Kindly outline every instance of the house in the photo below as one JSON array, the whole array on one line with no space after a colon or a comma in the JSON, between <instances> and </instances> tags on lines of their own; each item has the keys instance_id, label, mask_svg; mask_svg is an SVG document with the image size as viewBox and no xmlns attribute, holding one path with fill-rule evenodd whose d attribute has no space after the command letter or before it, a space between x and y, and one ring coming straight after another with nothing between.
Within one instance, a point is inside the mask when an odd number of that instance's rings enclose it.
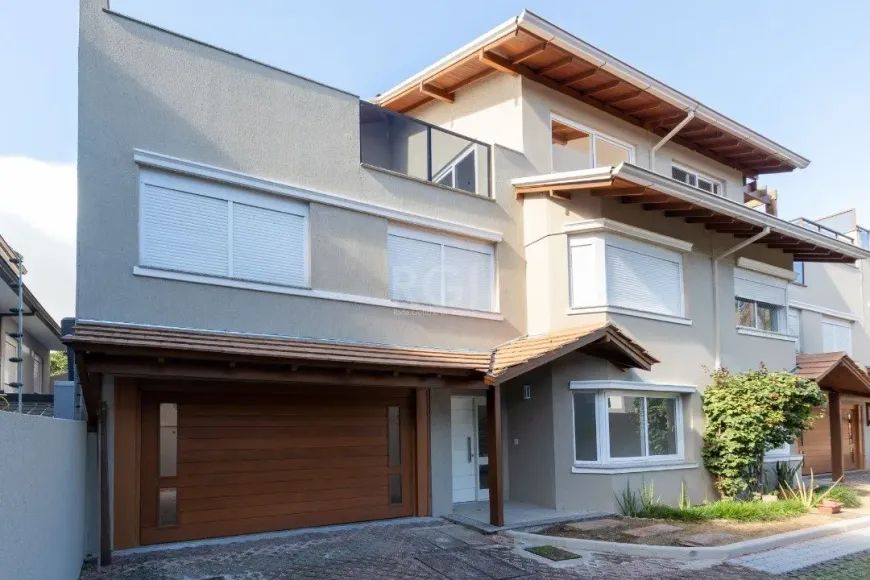
<instances>
[{"instance_id":1,"label":"house","mask_svg":"<svg viewBox=\"0 0 870 580\"><path fill-rule=\"evenodd\" d=\"M711 481L701 464L701 392L713 367L795 369L795 339L787 330L788 289L794 261L851 264L870 255L866 250L745 205L773 206L754 181L764 174L805 168L809 161L526 11L370 101L113 12L99 0L84 0L80 16L77 324L64 340L73 347L90 423L101 439L100 531L102 553L147 544L394 517L463 514L501 526L517 503L564 511L615 510L614 493L645 480L673 502L685 481L694 501L713 496Z\"/></svg>"},{"instance_id":2,"label":"house","mask_svg":"<svg viewBox=\"0 0 870 580\"><path fill-rule=\"evenodd\" d=\"M0 402L0 408L14 410L17 406L17 397L9 397L19 392L23 394L50 395L52 391L50 376L49 356L51 350L63 350L64 346L60 341L60 327L25 285L23 289L23 334L21 338L22 354L20 363L9 359L18 359L18 319L16 311L18 307L18 286L19 274L18 265L15 261L17 254L6 240L0 235L0 303L0 334L2 341L0 348L0 392L11 403L8 407ZM22 365L22 387L18 389L18 364ZM24 275L27 267L22 265Z\"/></svg>"},{"instance_id":3,"label":"house","mask_svg":"<svg viewBox=\"0 0 870 580\"><path fill-rule=\"evenodd\" d=\"M800 441L799 448L804 457L803 472L842 474L846 470L866 469L868 456L867 443L870 432L868 408L870 401L870 375L866 372L870 360L870 337L866 324L868 312L867 293L869 289L867 277L867 261L861 260L852 265L824 263L795 263L796 280L789 288L789 332L799 338L796 343L798 372L819 382L829 393L828 408L819 412L821 417ZM858 225L855 209L816 220L801 218L794 221L801 226L868 250L868 230Z\"/></svg>"}]
</instances>

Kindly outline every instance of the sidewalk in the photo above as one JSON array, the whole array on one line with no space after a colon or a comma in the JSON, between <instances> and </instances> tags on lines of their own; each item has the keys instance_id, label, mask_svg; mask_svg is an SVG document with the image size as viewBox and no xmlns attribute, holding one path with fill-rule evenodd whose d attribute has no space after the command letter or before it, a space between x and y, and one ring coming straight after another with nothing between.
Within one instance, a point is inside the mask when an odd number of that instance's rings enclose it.
<instances>
[{"instance_id":1,"label":"sidewalk","mask_svg":"<svg viewBox=\"0 0 870 580\"><path fill-rule=\"evenodd\" d=\"M795 544L785 547L729 560L729 564L737 565L772 574L782 574L824 563L839 558L866 551L870 548L870 529L861 529L842 534Z\"/></svg>"}]
</instances>

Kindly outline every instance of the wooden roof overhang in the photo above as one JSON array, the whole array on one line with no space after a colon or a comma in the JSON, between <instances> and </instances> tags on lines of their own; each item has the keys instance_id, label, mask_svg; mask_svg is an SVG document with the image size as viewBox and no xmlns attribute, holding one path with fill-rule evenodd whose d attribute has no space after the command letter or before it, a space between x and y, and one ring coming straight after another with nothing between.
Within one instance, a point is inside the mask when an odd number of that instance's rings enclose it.
<instances>
[{"instance_id":1,"label":"wooden roof overhang","mask_svg":"<svg viewBox=\"0 0 870 580\"><path fill-rule=\"evenodd\" d=\"M679 219L691 224L702 224L706 229L744 239L755 237L769 227L769 232L754 242L792 255L794 260L808 262L854 263L857 259L870 258L870 253L857 246L843 242L764 213L758 212L732 200L705 192L631 164L623 163L616 167L607 167L524 178L513 180L516 196L521 197L526 195L543 193L569 200L573 193L584 193L597 197L604 197L618 200L622 203L638 205L646 211L657 212L666 218Z\"/></svg>"},{"instance_id":2,"label":"wooden roof overhang","mask_svg":"<svg viewBox=\"0 0 870 580\"><path fill-rule=\"evenodd\" d=\"M840 393L870 397L870 375L859 365L844 352L835 352L806 355L798 355L795 374L807 379L814 381L823 389Z\"/></svg>"},{"instance_id":3,"label":"wooden roof overhang","mask_svg":"<svg viewBox=\"0 0 870 580\"><path fill-rule=\"evenodd\" d=\"M448 350L326 340L306 339L111 323L79 321L63 341L75 349L77 366L90 422L97 418L102 374L143 378L327 385L337 384L364 387L438 388L485 389L577 350L610 361L619 368L641 368L647 370L657 361L637 343L613 324L582 327L540 336L519 338L489 350Z\"/></svg>"},{"instance_id":4,"label":"wooden roof overhang","mask_svg":"<svg viewBox=\"0 0 870 580\"><path fill-rule=\"evenodd\" d=\"M404 114L434 100L453 103L457 92L493 74L520 75L663 137L680 124L691 110L694 116L671 140L676 143L740 171L749 178L768 173L788 172L809 165L808 160L695 101L525 10L522 15L503 24L373 100L377 104Z\"/></svg>"}]
</instances>

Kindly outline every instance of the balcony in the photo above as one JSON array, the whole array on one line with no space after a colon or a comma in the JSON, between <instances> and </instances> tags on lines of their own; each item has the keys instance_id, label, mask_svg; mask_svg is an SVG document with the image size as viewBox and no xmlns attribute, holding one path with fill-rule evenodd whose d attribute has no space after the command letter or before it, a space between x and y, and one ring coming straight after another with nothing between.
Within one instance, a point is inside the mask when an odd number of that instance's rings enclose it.
<instances>
[{"instance_id":1,"label":"balcony","mask_svg":"<svg viewBox=\"0 0 870 580\"><path fill-rule=\"evenodd\" d=\"M490 162L490 146L480 142L360 100L360 160L362 164L396 173L449 188L484 197L491 197Z\"/></svg>"},{"instance_id":2,"label":"balcony","mask_svg":"<svg viewBox=\"0 0 870 580\"><path fill-rule=\"evenodd\" d=\"M813 221L805 218L797 218L799 219L792 220L792 222L804 228L838 240L845 243L852 244L856 243L851 237Z\"/></svg>"}]
</instances>

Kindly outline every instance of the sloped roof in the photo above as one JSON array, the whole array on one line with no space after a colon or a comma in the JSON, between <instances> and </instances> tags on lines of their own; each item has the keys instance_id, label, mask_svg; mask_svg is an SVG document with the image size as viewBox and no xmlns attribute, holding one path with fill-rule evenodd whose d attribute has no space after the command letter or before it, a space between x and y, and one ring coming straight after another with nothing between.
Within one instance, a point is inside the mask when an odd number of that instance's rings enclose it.
<instances>
[{"instance_id":1,"label":"sloped roof","mask_svg":"<svg viewBox=\"0 0 870 580\"><path fill-rule=\"evenodd\" d=\"M640 368L648 370L657 360L618 327L611 323L580 327L542 335L521 337L502 344L491 350L459 350L422 348L316 339L308 339L110 323L79 321L71 334L64 337L63 341L79 350L125 353L135 349L150 355L170 355L174 353L235 356L276 362L299 361L357 364L381 366L467 371L471 374L480 374L490 384L499 383L522 374L577 350L608 360L620 368Z\"/></svg>"},{"instance_id":2,"label":"sloped roof","mask_svg":"<svg viewBox=\"0 0 870 580\"><path fill-rule=\"evenodd\" d=\"M804 378L815 381L822 388L839 392L870 396L870 375L845 352L833 352L806 355L802 354L797 356L797 367L794 373Z\"/></svg>"}]
</instances>

